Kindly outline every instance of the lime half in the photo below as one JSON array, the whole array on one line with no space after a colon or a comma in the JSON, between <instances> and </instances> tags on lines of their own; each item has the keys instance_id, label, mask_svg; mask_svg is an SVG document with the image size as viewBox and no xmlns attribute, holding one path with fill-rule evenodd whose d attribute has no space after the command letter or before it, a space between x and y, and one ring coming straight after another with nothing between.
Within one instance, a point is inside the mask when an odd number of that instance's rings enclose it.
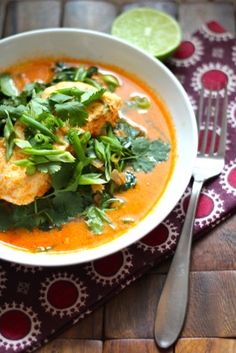
<instances>
[{"instance_id":1,"label":"lime half","mask_svg":"<svg viewBox=\"0 0 236 353\"><path fill-rule=\"evenodd\" d=\"M113 23L111 33L115 36L127 41L132 44L133 44L160 59L163 59L167 57L179 46L181 39L181 30L179 24L170 16L164 13L151 8L136 8L125 12L116 18Z\"/></svg>"}]
</instances>

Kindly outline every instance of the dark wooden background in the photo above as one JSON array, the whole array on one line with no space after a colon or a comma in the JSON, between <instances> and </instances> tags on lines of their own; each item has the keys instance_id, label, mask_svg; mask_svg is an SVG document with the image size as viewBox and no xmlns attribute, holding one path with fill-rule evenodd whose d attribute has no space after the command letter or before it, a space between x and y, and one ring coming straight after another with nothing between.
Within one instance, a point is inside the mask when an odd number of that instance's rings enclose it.
<instances>
[{"instance_id":1,"label":"dark wooden background","mask_svg":"<svg viewBox=\"0 0 236 353\"><path fill-rule=\"evenodd\" d=\"M160 352L173 353L236 353L236 219L234 215L202 240L194 244L190 280L190 299L186 321L180 338L175 346L167 351L159 350L155 345L153 338L154 319L156 307L168 268L168 262L154 269L98 310L40 350L39 353L156 353ZM177 18L180 22L185 37L187 37L205 21L215 19L235 35L235 10L236 2L228 0L202 1L193 0L183 1L135 1L115 0L111 1L79 0L70 1L58 0L22 0L14 1L0 0L0 36L4 37L16 33L32 29L62 26L88 28L109 32L111 24L117 14L133 6L152 6L166 11Z\"/></svg>"}]
</instances>

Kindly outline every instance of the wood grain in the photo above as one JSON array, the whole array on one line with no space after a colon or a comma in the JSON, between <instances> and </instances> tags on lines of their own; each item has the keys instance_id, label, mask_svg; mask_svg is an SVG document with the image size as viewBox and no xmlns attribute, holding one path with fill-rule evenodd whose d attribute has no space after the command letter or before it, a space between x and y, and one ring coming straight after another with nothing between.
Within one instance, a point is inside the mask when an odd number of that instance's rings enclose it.
<instances>
[{"instance_id":1,"label":"wood grain","mask_svg":"<svg viewBox=\"0 0 236 353\"><path fill-rule=\"evenodd\" d=\"M236 340L234 339L215 339L211 338L207 339L201 339L196 338L192 339L180 339L177 344L175 348L175 353L230 353L235 353L236 351Z\"/></svg>"},{"instance_id":2,"label":"wood grain","mask_svg":"<svg viewBox=\"0 0 236 353\"><path fill-rule=\"evenodd\" d=\"M103 335L103 308L100 308L84 319L73 326L60 336L66 338L75 339L73 338L86 339L101 339Z\"/></svg>"},{"instance_id":3,"label":"wood grain","mask_svg":"<svg viewBox=\"0 0 236 353\"><path fill-rule=\"evenodd\" d=\"M213 271L232 270L236 270L236 259L235 255L236 251L236 234L235 230L236 218L236 214L215 228L207 234L201 239L194 242L193 246L191 262L191 271ZM169 260L157 266L150 271L153 273L158 273L167 274L171 260Z\"/></svg>"},{"instance_id":4,"label":"wood grain","mask_svg":"<svg viewBox=\"0 0 236 353\"><path fill-rule=\"evenodd\" d=\"M193 272L190 276L190 298L188 311L185 325L182 334L183 337L232 337L236 336L236 298L235 294L236 282L236 271L213 271L211 272ZM156 307L163 283L164 279L164 275L154 274L150 274L133 284L112 300L106 305L105 316L105 338L152 338L155 313Z\"/></svg>"},{"instance_id":5,"label":"wood grain","mask_svg":"<svg viewBox=\"0 0 236 353\"><path fill-rule=\"evenodd\" d=\"M164 276L160 275L147 275L126 289L113 299L106 305L105 312L105 338L153 338L153 327L156 308L163 284Z\"/></svg>"},{"instance_id":6,"label":"wood grain","mask_svg":"<svg viewBox=\"0 0 236 353\"><path fill-rule=\"evenodd\" d=\"M6 0L2 0L0 3L0 37L2 37L4 22L6 7Z\"/></svg>"},{"instance_id":7,"label":"wood grain","mask_svg":"<svg viewBox=\"0 0 236 353\"><path fill-rule=\"evenodd\" d=\"M192 260L191 271L207 271L232 270L236 270L236 259L235 255L236 251L236 234L235 229L236 219L236 215L231 217L231 218L224 222L209 233L200 240L195 243L193 247Z\"/></svg>"},{"instance_id":8,"label":"wood grain","mask_svg":"<svg viewBox=\"0 0 236 353\"><path fill-rule=\"evenodd\" d=\"M122 8L122 11L126 11L136 7L150 7L158 10L163 11L167 13L176 18L178 17L178 5L176 2L172 1L159 1L145 0L141 0L143 1L130 2L126 3Z\"/></svg>"},{"instance_id":9,"label":"wood grain","mask_svg":"<svg viewBox=\"0 0 236 353\"><path fill-rule=\"evenodd\" d=\"M42 28L55 27L59 26L60 22L60 10L61 12L60 2L53 0L47 0L43 1L36 0L32 1L18 1L10 2L7 8L6 21L6 25L3 32L5 36L11 35L17 33L29 30L37 29Z\"/></svg>"},{"instance_id":10,"label":"wood grain","mask_svg":"<svg viewBox=\"0 0 236 353\"><path fill-rule=\"evenodd\" d=\"M199 28L202 24L206 22L211 20L215 20L222 24L227 30L234 34L235 32L235 28L234 7L233 3L204 3L193 3L185 4L187 3L180 4L179 9L179 19L184 35L186 38Z\"/></svg>"},{"instance_id":11,"label":"wood grain","mask_svg":"<svg viewBox=\"0 0 236 353\"><path fill-rule=\"evenodd\" d=\"M236 271L212 271L210 272L192 272L190 278L190 289L189 304L186 321L182 334L183 337L236 337L236 298L235 294L236 282Z\"/></svg>"},{"instance_id":12,"label":"wood grain","mask_svg":"<svg viewBox=\"0 0 236 353\"><path fill-rule=\"evenodd\" d=\"M85 340L73 340L59 339L55 339L55 340L48 344L44 347L37 351L37 353L102 353L102 345L103 345L101 341Z\"/></svg>"},{"instance_id":13,"label":"wood grain","mask_svg":"<svg viewBox=\"0 0 236 353\"><path fill-rule=\"evenodd\" d=\"M164 351L163 350L158 349L155 344L154 340L146 340L140 339L136 340L132 339L128 340L123 339L125 340L109 340L105 341L103 353L160 353ZM163 352L167 353L173 353L173 349L168 349Z\"/></svg>"},{"instance_id":14,"label":"wood grain","mask_svg":"<svg viewBox=\"0 0 236 353\"><path fill-rule=\"evenodd\" d=\"M104 1L81 0L79 1L70 1L65 4L65 12L63 22L63 26L70 27L80 27L80 28L96 30L104 32L110 32L111 25L115 18L118 13L117 7L111 3Z\"/></svg>"}]
</instances>

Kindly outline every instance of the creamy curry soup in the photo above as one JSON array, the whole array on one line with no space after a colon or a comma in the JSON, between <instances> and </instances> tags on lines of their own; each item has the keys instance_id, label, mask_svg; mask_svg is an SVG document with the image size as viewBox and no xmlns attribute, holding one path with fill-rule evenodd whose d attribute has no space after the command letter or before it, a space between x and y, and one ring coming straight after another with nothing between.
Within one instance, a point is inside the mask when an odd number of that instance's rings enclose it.
<instances>
[{"instance_id":1,"label":"creamy curry soup","mask_svg":"<svg viewBox=\"0 0 236 353\"><path fill-rule=\"evenodd\" d=\"M166 188L173 169L176 153L175 133L173 124L167 108L161 99L144 83L134 76L115 67L63 58L45 58L25 62L7 69L0 74L0 195L0 241L31 251L65 251L98 246L119 236L142 219L158 201Z\"/></svg>"}]
</instances>

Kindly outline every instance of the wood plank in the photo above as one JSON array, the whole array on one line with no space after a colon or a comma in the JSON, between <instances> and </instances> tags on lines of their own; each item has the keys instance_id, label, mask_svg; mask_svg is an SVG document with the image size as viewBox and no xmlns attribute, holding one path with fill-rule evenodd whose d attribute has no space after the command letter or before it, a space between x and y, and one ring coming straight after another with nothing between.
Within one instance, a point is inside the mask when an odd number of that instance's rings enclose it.
<instances>
[{"instance_id":1,"label":"wood plank","mask_svg":"<svg viewBox=\"0 0 236 353\"><path fill-rule=\"evenodd\" d=\"M223 271L215 272L193 272L190 276L190 295L189 306L185 325L182 334L183 337L232 337L236 336L236 298L235 294L236 280L236 271ZM153 338L153 332L155 313L158 300L165 276L156 274L150 274L133 284L117 296L106 305L105 314L105 338Z\"/></svg>"},{"instance_id":2,"label":"wood plank","mask_svg":"<svg viewBox=\"0 0 236 353\"><path fill-rule=\"evenodd\" d=\"M186 38L195 31L205 22L212 20L216 20L229 31L233 34L235 34L234 4L232 3L225 3L198 3L180 4L179 9L179 21L180 21L183 33Z\"/></svg>"},{"instance_id":3,"label":"wood plank","mask_svg":"<svg viewBox=\"0 0 236 353\"><path fill-rule=\"evenodd\" d=\"M235 255L236 251L236 235L235 231L236 227L236 214L229 219L210 232L209 234L199 241L196 242L193 247L192 260L192 265L191 267L192 271L231 270L236 270L236 259Z\"/></svg>"},{"instance_id":4,"label":"wood plank","mask_svg":"<svg viewBox=\"0 0 236 353\"><path fill-rule=\"evenodd\" d=\"M133 8L140 7L150 7L158 10L163 11L167 13L176 18L178 17L178 6L176 2L172 1L157 1L147 0L144 0L140 1L132 2L128 1L122 8L122 10L125 11L129 10Z\"/></svg>"},{"instance_id":5,"label":"wood plank","mask_svg":"<svg viewBox=\"0 0 236 353\"><path fill-rule=\"evenodd\" d=\"M55 339L55 340L45 346L36 352L39 353L102 353L102 345L103 347L102 341L84 340L73 340L59 339Z\"/></svg>"},{"instance_id":6,"label":"wood plank","mask_svg":"<svg viewBox=\"0 0 236 353\"><path fill-rule=\"evenodd\" d=\"M201 339L196 338L192 339L182 339L178 340L178 341L175 348L175 353L206 353L210 352L219 353L235 353L236 351L236 340L234 339L221 339L215 338Z\"/></svg>"},{"instance_id":7,"label":"wood plank","mask_svg":"<svg viewBox=\"0 0 236 353\"><path fill-rule=\"evenodd\" d=\"M211 231L200 240L196 241L193 245L191 265L191 271L213 271L232 270L236 270L236 260L235 256L236 250L236 235L235 231L236 225L236 214L230 218ZM159 265L152 269L151 273L160 273L164 274L168 272L169 266L171 261L169 260Z\"/></svg>"},{"instance_id":8,"label":"wood plank","mask_svg":"<svg viewBox=\"0 0 236 353\"><path fill-rule=\"evenodd\" d=\"M159 349L156 347L154 340L149 340L137 339L139 340L131 339L127 340L123 339L124 340L109 340L105 341L103 353L160 353L164 351ZM169 350L165 350L165 353L173 353L173 349L167 349Z\"/></svg>"},{"instance_id":9,"label":"wood plank","mask_svg":"<svg viewBox=\"0 0 236 353\"><path fill-rule=\"evenodd\" d=\"M101 339L103 334L102 329L103 331L103 308L100 308L91 314L87 317L76 324L66 331L61 335L61 338L76 339L74 338L81 339Z\"/></svg>"},{"instance_id":10,"label":"wood plank","mask_svg":"<svg viewBox=\"0 0 236 353\"><path fill-rule=\"evenodd\" d=\"M236 298L235 294L236 282L236 271L220 271L218 272L197 272L191 273L190 280L190 297L186 321L183 329L182 336L185 337L236 337Z\"/></svg>"},{"instance_id":11,"label":"wood plank","mask_svg":"<svg viewBox=\"0 0 236 353\"><path fill-rule=\"evenodd\" d=\"M105 308L105 322L104 326L106 338L152 338L153 336L154 319L158 300L163 286L164 276L160 275L146 275L140 280L139 280L127 288L108 303Z\"/></svg>"},{"instance_id":12,"label":"wood plank","mask_svg":"<svg viewBox=\"0 0 236 353\"><path fill-rule=\"evenodd\" d=\"M113 4L105 1L81 0L79 1L68 1L65 5L65 10L63 22L63 26L68 27L80 27L80 28L96 30L104 32L110 32L111 25L113 21L117 15L118 11L117 7Z\"/></svg>"},{"instance_id":13,"label":"wood plank","mask_svg":"<svg viewBox=\"0 0 236 353\"><path fill-rule=\"evenodd\" d=\"M16 1L9 3L7 10L6 21L6 25L4 29L4 36L6 36L25 31L30 30L42 28L54 27L58 27L60 24L60 2L53 0L37 1L39 0L31 1L25 0L27 1Z\"/></svg>"},{"instance_id":14,"label":"wood plank","mask_svg":"<svg viewBox=\"0 0 236 353\"><path fill-rule=\"evenodd\" d=\"M0 37L2 37L4 22L5 15L6 9L6 0L2 0L1 2L0 0Z\"/></svg>"}]
</instances>

